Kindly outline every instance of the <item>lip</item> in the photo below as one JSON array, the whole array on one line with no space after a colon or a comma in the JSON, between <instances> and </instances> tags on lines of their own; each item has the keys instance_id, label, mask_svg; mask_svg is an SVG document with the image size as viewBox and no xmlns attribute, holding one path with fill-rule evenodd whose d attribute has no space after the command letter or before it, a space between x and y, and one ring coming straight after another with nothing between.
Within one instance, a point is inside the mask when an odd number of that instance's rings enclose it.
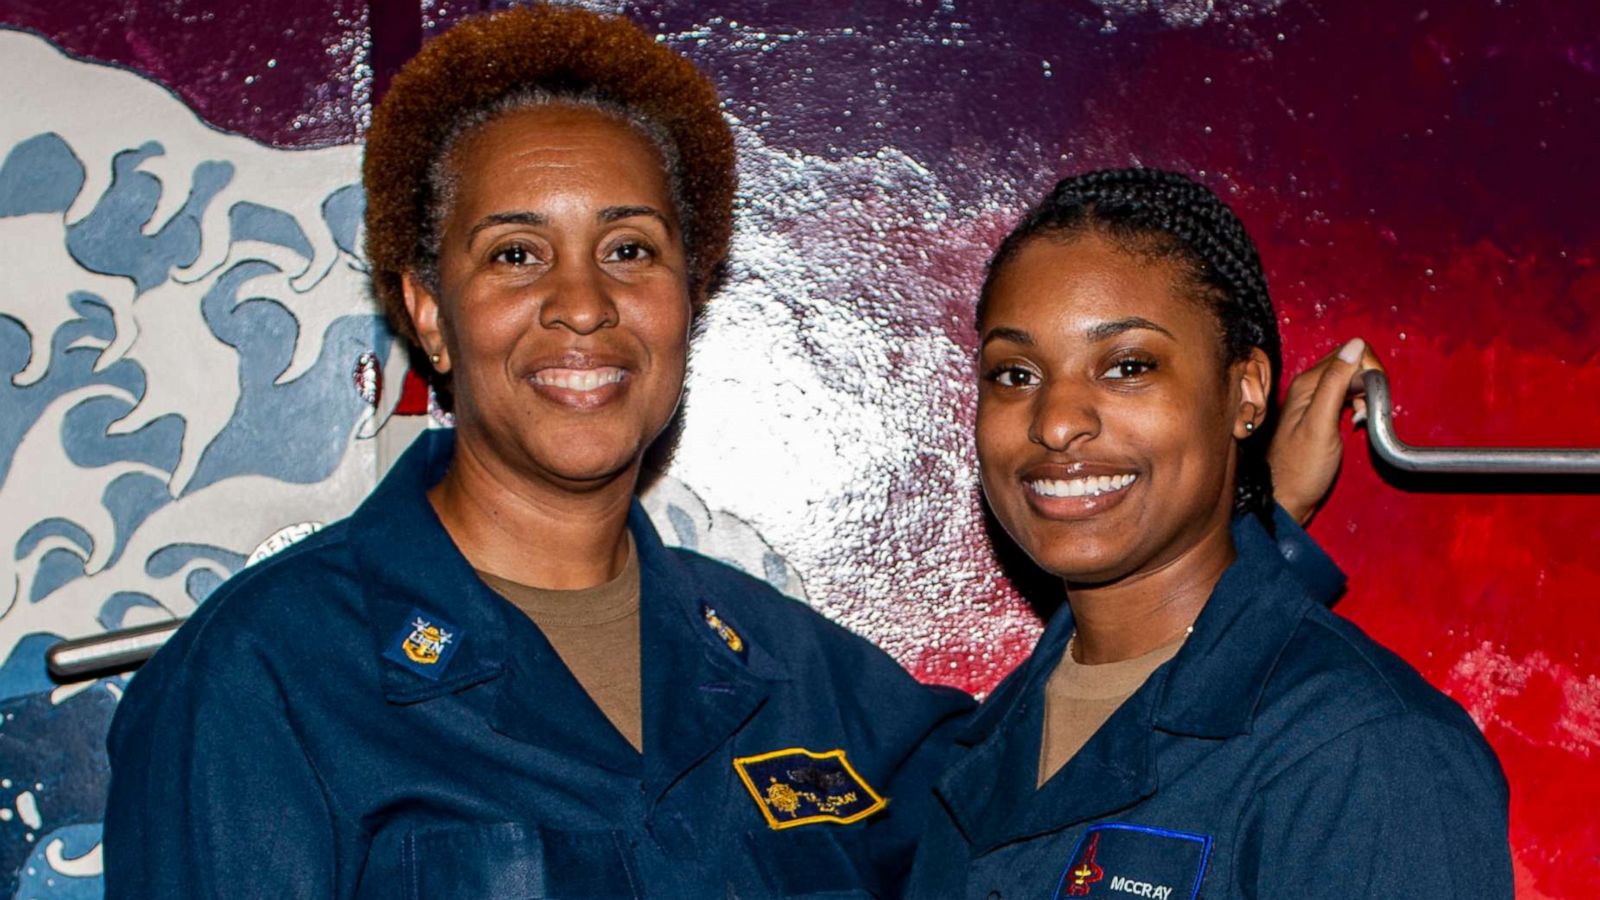
<instances>
[{"instance_id":1,"label":"lip","mask_svg":"<svg viewBox=\"0 0 1600 900\"><path fill-rule=\"evenodd\" d=\"M1017 483L1030 508L1042 518L1067 521L1090 519L1118 506L1142 484L1144 475L1134 467L1086 461L1075 461L1068 463L1049 463L1032 466L1022 471ZM1049 495L1057 492L1067 492L1067 496Z\"/></svg>"},{"instance_id":2,"label":"lip","mask_svg":"<svg viewBox=\"0 0 1600 900\"><path fill-rule=\"evenodd\" d=\"M569 409L584 411L598 409L616 401L625 394L636 373L627 360L617 355L582 351L568 351L539 359L528 367L524 380L542 398Z\"/></svg>"}]
</instances>

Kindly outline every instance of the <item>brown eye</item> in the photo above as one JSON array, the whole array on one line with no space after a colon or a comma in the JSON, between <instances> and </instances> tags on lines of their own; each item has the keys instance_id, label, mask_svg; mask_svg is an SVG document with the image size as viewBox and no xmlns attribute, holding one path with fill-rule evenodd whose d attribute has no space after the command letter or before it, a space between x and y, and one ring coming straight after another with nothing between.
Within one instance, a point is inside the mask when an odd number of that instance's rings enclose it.
<instances>
[{"instance_id":1,"label":"brown eye","mask_svg":"<svg viewBox=\"0 0 1600 900\"><path fill-rule=\"evenodd\" d=\"M1114 363L1102 374L1102 378L1117 380L1133 379L1147 374L1157 368L1157 364L1152 360L1137 358L1125 358Z\"/></svg>"},{"instance_id":2,"label":"brown eye","mask_svg":"<svg viewBox=\"0 0 1600 900\"><path fill-rule=\"evenodd\" d=\"M518 267L526 265L531 261L531 255L525 246L518 244L512 244L494 253L493 260L506 263Z\"/></svg>"},{"instance_id":3,"label":"brown eye","mask_svg":"<svg viewBox=\"0 0 1600 900\"><path fill-rule=\"evenodd\" d=\"M629 241L618 245L605 257L605 261L622 262L633 262L647 259L652 255L650 249L642 243Z\"/></svg>"},{"instance_id":4,"label":"brown eye","mask_svg":"<svg viewBox=\"0 0 1600 900\"><path fill-rule=\"evenodd\" d=\"M1038 376L1028 369L1016 366L1003 366L990 371L987 376L989 380L1003 387L1010 387L1015 388L1032 386L1038 382Z\"/></svg>"}]
</instances>

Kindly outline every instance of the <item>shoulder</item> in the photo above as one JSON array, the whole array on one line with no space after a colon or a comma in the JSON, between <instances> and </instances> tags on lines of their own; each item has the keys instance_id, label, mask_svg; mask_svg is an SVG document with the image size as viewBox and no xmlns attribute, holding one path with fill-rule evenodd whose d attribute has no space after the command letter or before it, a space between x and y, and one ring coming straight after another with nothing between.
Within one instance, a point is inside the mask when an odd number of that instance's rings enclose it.
<instances>
[{"instance_id":1,"label":"shoulder","mask_svg":"<svg viewBox=\"0 0 1600 900\"><path fill-rule=\"evenodd\" d=\"M346 519L236 573L211 593L129 685L128 699L136 701L142 692L174 688L181 682L262 696L263 675L277 678L306 666L293 664L315 653L318 646L331 646L365 632L360 579L348 547L349 533Z\"/></svg>"},{"instance_id":2,"label":"shoulder","mask_svg":"<svg viewBox=\"0 0 1600 900\"><path fill-rule=\"evenodd\" d=\"M1499 765L1475 723L1461 706L1425 680L1411 665L1364 633L1357 625L1325 608L1313 606L1285 646L1263 694L1256 721L1278 739L1283 769L1304 758L1346 751L1417 759L1417 754L1446 753L1492 769L1498 778Z\"/></svg>"},{"instance_id":3,"label":"shoulder","mask_svg":"<svg viewBox=\"0 0 1600 900\"><path fill-rule=\"evenodd\" d=\"M1345 872L1351 884L1386 885L1379 893L1391 897L1511 896L1511 872L1507 833L1509 791L1495 754L1464 712L1398 660L1356 631L1354 637L1332 622L1332 637L1323 632L1327 688L1343 687L1351 696L1347 702L1325 690L1320 693L1326 717L1306 709L1300 722L1252 735L1262 765L1240 811L1237 874L1253 896L1325 896L1329 871Z\"/></svg>"}]
</instances>

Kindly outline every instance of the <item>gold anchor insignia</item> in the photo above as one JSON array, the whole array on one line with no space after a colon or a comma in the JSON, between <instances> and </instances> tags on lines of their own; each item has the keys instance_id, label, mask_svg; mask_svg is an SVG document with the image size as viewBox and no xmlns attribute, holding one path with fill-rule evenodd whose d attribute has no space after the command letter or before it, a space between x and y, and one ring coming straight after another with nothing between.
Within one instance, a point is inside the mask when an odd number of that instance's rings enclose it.
<instances>
[{"instance_id":1,"label":"gold anchor insignia","mask_svg":"<svg viewBox=\"0 0 1600 900\"><path fill-rule=\"evenodd\" d=\"M402 644L402 649L408 659L422 665L431 665L438 662L444 647L452 638L452 634L420 618L413 622L413 631Z\"/></svg>"}]
</instances>

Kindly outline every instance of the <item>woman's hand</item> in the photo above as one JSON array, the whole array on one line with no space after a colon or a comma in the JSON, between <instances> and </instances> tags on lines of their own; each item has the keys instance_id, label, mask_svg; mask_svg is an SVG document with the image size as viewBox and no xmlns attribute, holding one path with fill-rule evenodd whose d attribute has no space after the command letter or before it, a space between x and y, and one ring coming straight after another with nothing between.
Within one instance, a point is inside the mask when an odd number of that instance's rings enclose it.
<instances>
[{"instance_id":1,"label":"woman's hand","mask_svg":"<svg viewBox=\"0 0 1600 900\"><path fill-rule=\"evenodd\" d=\"M1362 373L1373 368L1382 371L1382 364L1362 339L1356 337L1292 379L1282 406L1280 422L1268 452L1276 500L1301 526L1307 524L1328 494L1339 471L1342 455L1340 421L1345 407L1353 408L1352 424L1359 425L1365 421L1366 411Z\"/></svg>"}]
</instances>

